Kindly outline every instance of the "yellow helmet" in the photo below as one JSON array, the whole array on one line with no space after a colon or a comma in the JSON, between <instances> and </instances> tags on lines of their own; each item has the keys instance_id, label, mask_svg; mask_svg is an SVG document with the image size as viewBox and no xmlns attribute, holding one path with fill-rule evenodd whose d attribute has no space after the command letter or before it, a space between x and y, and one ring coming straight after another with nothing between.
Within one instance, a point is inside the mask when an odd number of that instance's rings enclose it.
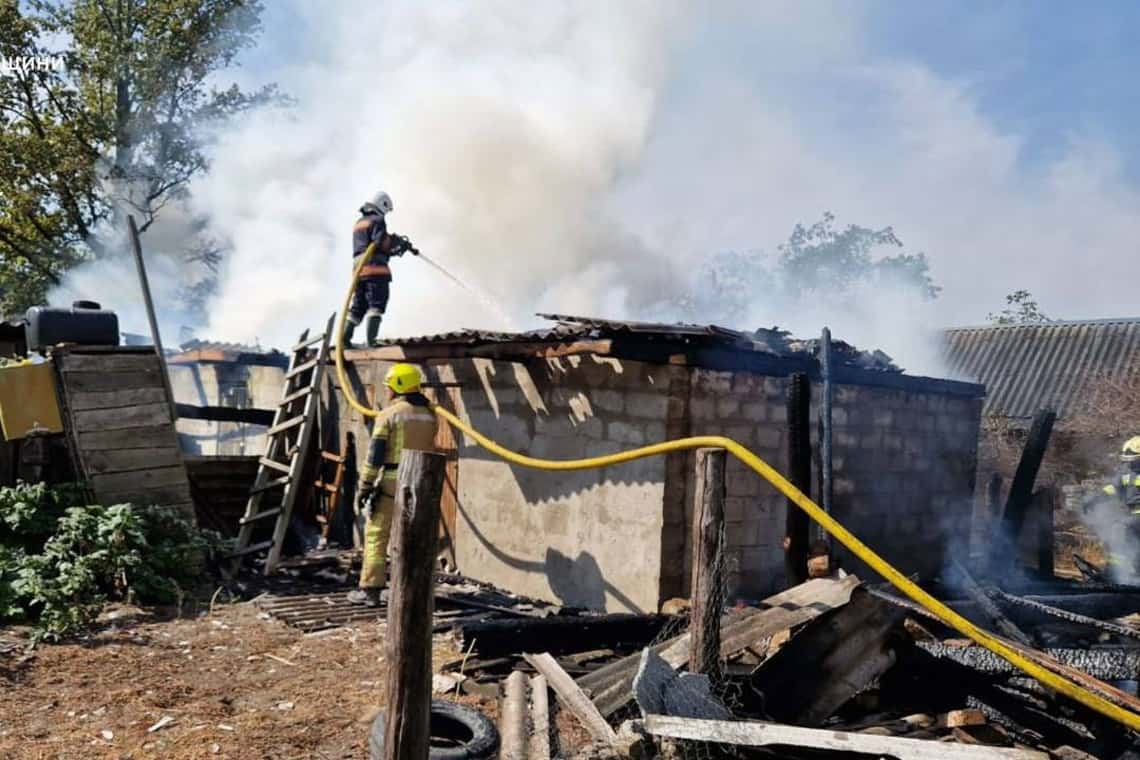
<instances>
[{"instance_id":1,"label":"yellow helmet","mask_svg":"<svg viewBox=\"0 0 1140 760\"><path fill-rule=\"evenodd\" d=\"M1125 462L1129 462L1140 461L1140 436L1134 436L1123 444L1121 452L1121 459Z\"/></svg>"},{"instance_id":2,"label":"yellow helmet","mask_svg":"<svg viewBox=\"0 0 1140 760\"><path fill-rule=\"evenodd\" d=\"M420 390L422 383L422 374L416 366L405 363L399 363L392 366L386 374L384 382L387 387L398 394L406 394Z\"/></svg>"}]
</instances>

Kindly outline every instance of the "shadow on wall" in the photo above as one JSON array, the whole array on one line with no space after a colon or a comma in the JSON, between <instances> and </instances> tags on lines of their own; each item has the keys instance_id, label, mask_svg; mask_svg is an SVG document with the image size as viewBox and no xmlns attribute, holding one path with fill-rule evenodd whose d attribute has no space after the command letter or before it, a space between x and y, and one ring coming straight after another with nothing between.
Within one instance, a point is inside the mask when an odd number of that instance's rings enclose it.
<instances>
[{"instance_id":1,"label":"shadow on wall","mask_svg":"<svg viewBox=\"0 0 1140 760\"><path fill-rule=\"evenodd\" d=\"M572 558L548 546L542 562L520 558L506 553L496 546L480 530L460 503L457 508L471 534L491 556L509 567L526 572L543 574L552 593L564 606L600 610L605 609L607 595L612 597L629 612L638 613L645 612L617 588L606 581L594 556L587 552L580 552L576 558Z\"/></svg>"},{"instance_id":2,"label":"shadow on wall","mask_svg":"<svg viewBox=\"0 0 1140 760\"><path fill-rule=\"evenodd\" d=\"M508 449L534 457L559 460L613 453L665 439L669 388L665 370L640 363L590 355L505 363L483 359L461 360L451 363L460 376L450 379L462 381L464 387L450 394L451 408L467 418L475 428ZM665 472L663 459L655 457L599 469L552 473L508 465L527 502L536 503L570 497L605 484L662 484ZM460 453L464 459L499 462L499 457L465 440ZM629 406L638 404L636 417L630 414Z\"/></svg>"}]
</instances>

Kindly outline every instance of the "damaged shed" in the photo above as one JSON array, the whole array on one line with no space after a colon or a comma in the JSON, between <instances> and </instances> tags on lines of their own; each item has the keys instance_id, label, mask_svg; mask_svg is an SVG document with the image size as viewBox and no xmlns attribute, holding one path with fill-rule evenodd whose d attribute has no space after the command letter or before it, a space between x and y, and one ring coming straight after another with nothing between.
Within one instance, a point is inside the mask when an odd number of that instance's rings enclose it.
<instances>
[{"instance_id":1,"label":"damaged shed","mask_svg":"<svg viewBox=\"0 0 1140 760\"><path fill-rule=\"evenodd\" d=\"M437 399L505 447L539 457L563 459L611 453L640 445L694 435L725 435L743 443L779 470L788 473L788 395L792 375L806 374L812 386L813 483L820 473L815 419L822 395L817 343L794 341L776 329L745 333L712 326L629 323L550 315L550 329L504 334L469 331L397 341L379 348L348 352L349 376L359 397L375 402L375 390L392 361L411 361L424 367ZM467 441L460 440L447 476L442 514L459 572L523 594L576 606L614 611L655 611L665 599L688 596L694 482L692 454L676 453L598 470L554 473L516 468ZM834 386L833 511L837 518L904 571L931 574L941 569L943 548L967 537L983 388L974 384L904 375L881 354L866 354L834 341L832 380ZM743 466L731 460L726 474L727 576L731 596L761 598L784 586L785 499ZM329 399L342 441L349 432L366 441L369 429L333 386ZM841 565L859 572L858 562L839 554Z\"/></svg>"}]
</instances>

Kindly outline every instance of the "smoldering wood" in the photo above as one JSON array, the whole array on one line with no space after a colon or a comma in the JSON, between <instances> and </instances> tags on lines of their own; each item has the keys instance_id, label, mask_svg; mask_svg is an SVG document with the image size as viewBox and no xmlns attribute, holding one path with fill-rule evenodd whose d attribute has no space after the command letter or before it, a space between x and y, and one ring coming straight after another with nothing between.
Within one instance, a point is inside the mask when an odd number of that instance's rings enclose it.
<instances>
[{"instance_id":1,"label":"smoldering wood","mask_svg":"<svg viewBox=\"0 0 1140 760\"><path fill-rule=\"evenodd\" d=\"M1057 414L1051 409L1045 408L1037 411L1030 429L1015 474L1011 483L1000 525L1000 530L992 545L989 564L991 573L1001 573L1008 570L1016 554L1015 547L1023 526L1025 515L1031 500L1035 482L1047 449Z\"/></svg>"},{"instance_id":2,"label":"smoldering wood","mask_svg":"<svg viewBox=\"0 0 1140 760\"><path fill-rule=\"evenodd\" d=\"M616 742L616 734L593 703L550 654L526 654L526 660L540 674L546 678L548 684L554 691L562 703L579 721L594 739L611 746Z\"/></svg>"},{"instance_id":3,"label":"smoldering wood","mask_svg":"<svg viewBox=\"0 0 1140 760\"><path fill-rule=\"evenodd\" d=\"M778 721L808 726L819 725L853 697L865 689L896 662L894 642L907 612L856 588L847 604L824 614L809 623L776 653L761 664L750 679L753 687L764 694L766 713Z\"/></svg>"},{"instance_id":4,"label":"smoldering wood","mask_svg":"<svg viewBox=\"0 0 1140 760\"><path fill-rule=\"evenodd\" d=\"M758 608L727 612L721 619L721 658L727 658L776 633L800 624L836 607L846 604L859 581L854 575L841 580L815 579L765 599ZM632 684L640 663L640 654L633 654L590 673L579 680L579 684L590 693L593 701L603 715L609 716L633 700ZM690 636L686 632L652 648L674 668L680 668L688 662Z\"/></svg>"},{"instance_id":5,"label":"smoldering wood","mask_svg":"<svg viewBox=\"0 0 1140 760\"><path fill-rule=\"evenodd\" d=\"M811 388L807 373L796 373L791 376L788 387L788 455L790 478L793 484L807 496L811 496L811 465L810 412ZM793 586L808 580L807 563L810 535L810 520L806 512L789 499L786 504L785 529L785 573L788 584Z\"/></svg>"},{"instance_id":6,"label":"smoldering wood","mask_svg":"<svg viewBox=\"0 0 1140 760\"><path fill-rule=\"evenodd\" d=\"M676 619L663 615L612 614L595 616L558 616L545 618L529 617L516 617L511 619L489 620L483 618L457 623L455 629L466 646L472 646L481 657L496 657L544 648L555 656L603 648L631 649L641 647L657 638ZM445 597L456 604L480 608L501 607L451 597Z\"/></svg>"}]
</instances>

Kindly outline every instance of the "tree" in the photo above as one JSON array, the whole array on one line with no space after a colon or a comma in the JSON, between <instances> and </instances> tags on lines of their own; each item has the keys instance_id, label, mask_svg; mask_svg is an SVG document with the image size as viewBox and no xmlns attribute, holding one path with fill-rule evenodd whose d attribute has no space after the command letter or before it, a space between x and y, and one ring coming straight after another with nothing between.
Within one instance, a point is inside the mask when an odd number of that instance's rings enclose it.
<instances>
[{"instance_id":1,"label":"tree","mask_svg":"<svg viewBox=\"0 0 1140 760\"><path fill-rule=\"evenodd\" d=\"M903 245L890 226L877 230L854 225L838 230L834 226L835 216L827 211L821 220L808 227L797 224L787 242L780 246L777 273L789 293L798 296L809 292L838 293L850 291L859 286L885 286L912 289L926 299L936 298L940 288L934 285L929 273L929 266L924 253L900 254L874 259L872 253L883 245L902 249Z\"/></svg>"},{"instance_id":2,"label":"tree","mask_svg":"<svg viewBox=\"0 0 1140 760\"><path fill-rule=\"evenodd\" d=\"M1006 308L997 313L991 313L987 315L987 320L998 325L1047 323L1053 321L1041 311L1037 302L1028 290L1018 290L1006 296Z\"/></svg>"},{"instance_id":3,"label":"tree","mask_svg":"<svg viewBox=\"0 0 1140 760\"><path fill-rule=\"evenodd\" d=\"M882 247L904 247L890 226L877 230L854 225L836 230L834 214L827 212L821 220L807 227L797 223L786 242L778 247L774 260L761 251L727 252L714 255L702 269L697 282L681 303L689 318L705 321L716 318L738 326L748 318L757 298L793 309L804 298L821 295L831 300L838 298L862 298L866 289L883 288L911 292L924 299L935 299L940 290L933 282L925 255L902 253L876 258L875 253Z\"/></svg>"},{"instance_id":4,"label":"tree","mask_svg":"<svg viewBox=\"0 0 1140 760\"><path fill-rule=\"evenodd\" d=\"M41 301L46 293L75 262L107 254L99 237L102 224L121 230L124 214L135 214L144 233L168 204L186 198L190 180L208 167L204 135L209 128L278 98L273 85L248 93L234 85L220 90L212 84L220 71L232 65L240 53L254 44L260 31L261 0L28 0L0 0L0 53L34 65L14 68L0 79L0 311L16 310ZM48 56L60 56L64 66L42 65ZM204 248L195 242L187 257ZM216 265L216 257L203 262Z\"/></svg>"}]
</instances>

